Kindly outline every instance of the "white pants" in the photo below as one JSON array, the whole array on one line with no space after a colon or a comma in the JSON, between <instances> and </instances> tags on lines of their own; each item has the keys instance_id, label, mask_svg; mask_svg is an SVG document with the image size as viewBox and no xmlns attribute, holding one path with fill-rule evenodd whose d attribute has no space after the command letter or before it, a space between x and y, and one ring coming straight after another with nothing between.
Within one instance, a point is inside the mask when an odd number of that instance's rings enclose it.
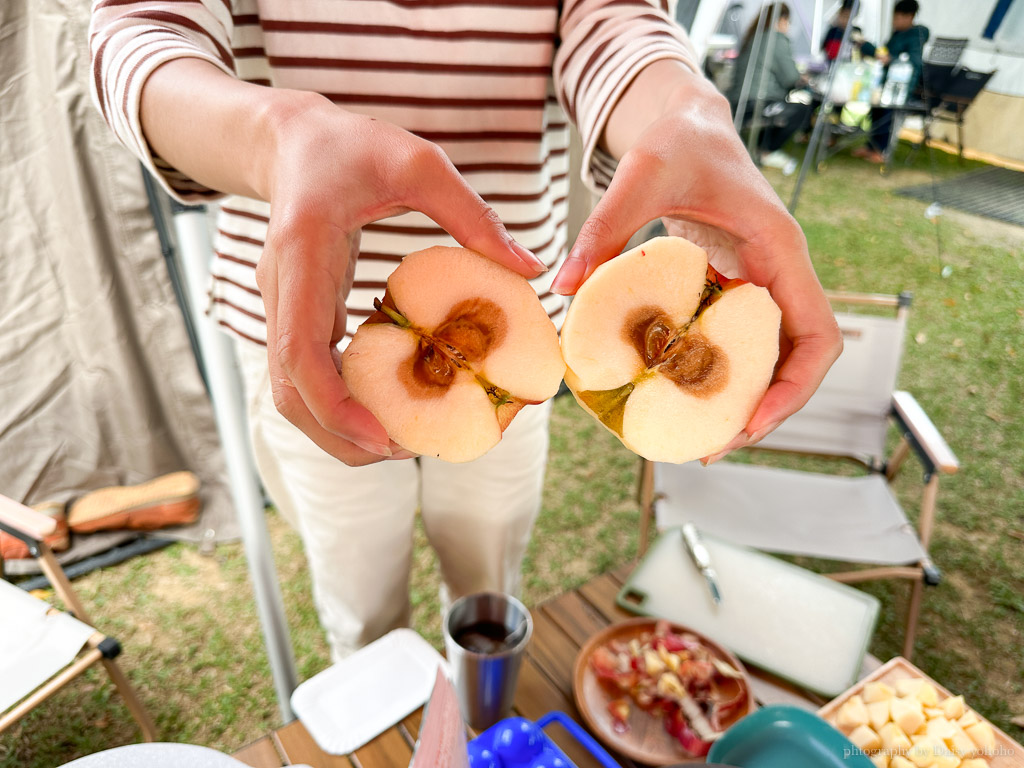
<instances>
[{"instance_id":1,"label":"white pants","mask_svg":"<svg viewBox=\"0 0 1024 768\"><path fill-rule=\"evenodd\" d=\"M235 343L246 390L252 445L264 486L279 511L301 535L309 562L315 602L335 661L396 627L407 626L410 616L409 583L415 510L420 509L427 537L440 558L443 603L474 591L493 590L519 594L520 566L541 501L547 455L550 402L521 410L499 444L481 459L465 464L450 464L431 458L381 462L360 468L350 468L326 453L277 412L272 399L265 349L245 342Z\"/></svg>"}]
</instances>

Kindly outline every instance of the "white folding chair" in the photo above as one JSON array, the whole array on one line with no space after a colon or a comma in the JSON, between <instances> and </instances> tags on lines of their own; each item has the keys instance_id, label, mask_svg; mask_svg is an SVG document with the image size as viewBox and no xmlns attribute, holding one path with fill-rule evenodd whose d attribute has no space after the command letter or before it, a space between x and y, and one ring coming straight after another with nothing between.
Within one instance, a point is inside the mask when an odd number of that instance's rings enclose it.
<instances>
[{"instance_id":1,"label":"white folding chair","mask_svg":"<svg viewBox=\"0 0 1024 768\"><path fill-rule=\"evenodd\" d=\"M643 462L641 473L641 553L646 549L652 515L659 529L694 522L701 530L744 545L774 553L809 556L869 566L828 574L834 579L849 583L894 577L912 581L903 656L911 657L924 584L937 585L941 576L927 554L934 522L939 475L957 472L958 460L909 391L896 391L911 296L831 294L832 303L862 310L835 313L844 337L844 351L808 404L758 445L756 450L804 454L855 461L868 471L855 476L822 473L722 461L706 468L695 462L678 466ZM911 525L889 485L912 449L925 469L918 527ZM891 422L902 438L891 456L886 457L886 439ZM887 316L863 313L866 307L885 308Z\"/></svg>"},{"instance_id":2,"label":"white folding chair","mask_svg":"<svg viewBox=\"0 0 1024 768\"><path fill-rule=\"evenodd\" d=\"M68 610L62 612L0 578L0 614L3 618L3 630L0 634L0 733L4 732L32 710L99 661L103 665L148 742L155 741L155 727L133 688L115 660L121 649L118 641L96 630L62 569L44 539L56 526L55 520L0 495L0 529L24 541Z\"/></svg>"}]
</instances>

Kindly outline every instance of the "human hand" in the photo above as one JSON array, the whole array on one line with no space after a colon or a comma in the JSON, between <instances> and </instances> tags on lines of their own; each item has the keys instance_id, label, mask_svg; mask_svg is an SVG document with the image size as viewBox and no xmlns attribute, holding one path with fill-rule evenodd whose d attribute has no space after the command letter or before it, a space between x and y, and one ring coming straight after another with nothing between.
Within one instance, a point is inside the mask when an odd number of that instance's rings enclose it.
<instances>
[{"instance_id":1,"label":"human hand","mask_svg":"<svg viewBox=\"0 0 1024 768\"><path fill-rule=\"evenodd\" d=\"M335 346L346 330L345 300L352 283L362 225L410 210L423 211L461 243L530 278L545 270L543 264L510 237L498 217L468 185L439 147L391 124L344 111L318 95L301 94L284 104L268 119L269 157L258 192L271 203L271 215L265 247L256 274L266 309L269 365L274 402L280 412L326 451L351 466L411 456L390 440L385 430L367 410L352 400L340 374L341 362Z\"/></svg>"},{"instance_id":2,"label":"human hand","mask_svg":"<svg viewBox=\"0 0 1024 768\"><path fill-rule=\"evenodd\" d=\"M782 311L780 356L771 385L743 431L724 451L705 459L708 464L729 452L762 439L808 400L842 349L841 337L830 307L812 267L803 232L750 159L733 126L728 103L706 81L686 71L683 88L678 73L663 65L646 84L651 91L637 91L650 65L623 96L615 112L642 121L645 104L657 104L657 112L644 129L629 130L632 123L609 124L605 138L610 151L621 158L610 187L583 226L570 254L555 279L552 290L572 295L600 264L618 255L632 235L650 221L661 217L669 233L687 238L705 248L714 267L728 277L737 277L767 288ZM651 99L661 77L675 84L670 94Z\"/></svg>"}]
</instances>

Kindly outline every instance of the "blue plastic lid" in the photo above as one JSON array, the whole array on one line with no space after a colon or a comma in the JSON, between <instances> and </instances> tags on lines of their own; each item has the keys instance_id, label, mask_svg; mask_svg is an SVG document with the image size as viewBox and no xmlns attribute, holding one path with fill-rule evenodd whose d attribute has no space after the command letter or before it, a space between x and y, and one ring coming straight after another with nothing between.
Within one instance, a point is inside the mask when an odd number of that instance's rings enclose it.
<instances>
[{"instance_id":1,"label":"blue plastic lid","mask_svg":"<svg viewBox=\"0 0 1024 768\"><path fill-rule=\"evenodd\" d=\"M469 743L469 762L471 768L573 768L539 726L533 722L520 717L513 717L500 722Z\"/></svg>"}]
</instances>

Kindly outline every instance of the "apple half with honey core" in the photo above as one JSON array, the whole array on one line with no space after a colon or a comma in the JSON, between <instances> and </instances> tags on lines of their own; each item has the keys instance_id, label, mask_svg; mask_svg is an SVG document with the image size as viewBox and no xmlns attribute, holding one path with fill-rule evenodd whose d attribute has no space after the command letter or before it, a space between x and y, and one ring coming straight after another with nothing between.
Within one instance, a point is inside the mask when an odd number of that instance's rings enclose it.
<instances>
[{"instance_id":1,"label":"apple half with honey core","mask_svg":"<svg viewBox=\"0 0 1024 768\"><path fill-rule=\"evenodd\" d=\"M466 462L480 457L500 441L502 433L523 406L543 402L556 394L565 370L556 330L527 279L469 249L438 246L407 255L389 278L383 300L375 300L376 311L359 328L342 356L342 375L352 397L375 416L395 443L412 452L452 462Z\"/></svg>"},{"instance_id":2,"label":"apple half with honey core","mask_svg":"<svg viewBox=\"0 0 1024 768\"><path fill-rule=\"evenodd\" d=\"M710 267L704 250L682 238L659 236L601 265L578 291L570 307L561 332L562 354L568 368L564 380L580 404L634 452L653 461L682 463L713 454L723 449L747 424L770 383L778 356L781 313L766 289L740 280L727 280Z\"/></svg>"}]
</instances>

